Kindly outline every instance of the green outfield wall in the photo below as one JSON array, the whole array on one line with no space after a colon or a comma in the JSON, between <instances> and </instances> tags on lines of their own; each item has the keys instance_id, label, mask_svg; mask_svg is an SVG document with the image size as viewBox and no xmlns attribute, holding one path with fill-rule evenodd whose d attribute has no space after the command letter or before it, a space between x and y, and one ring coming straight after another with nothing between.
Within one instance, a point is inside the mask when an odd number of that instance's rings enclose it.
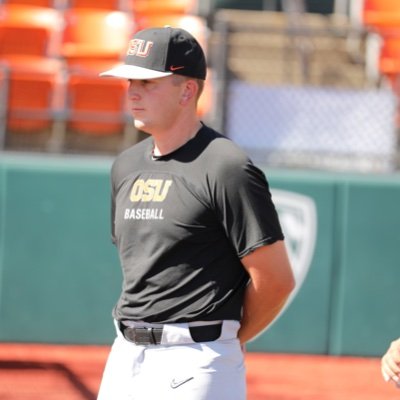
<instances>
[{"instance_id":1,"label":"green outfield wall","mask_svg":"<svg viewBox=\"0 0 400 400\"><path fill-rule=\"evenodd\" d=\"M400 264L400 174L374 176L294 171L281 171L264 169L269 179L284 228L296 265L302 272L297 292L284 312L271 327L248 346L250 351L285 352L348 355L380 355L394 337L400 336ZM99 344L109 344L114 337L111 310L118 296L121 284L121 275L117 253L110 240L109 183L110 159L3 154L0 158L0 341Z\"/></svg>"}]
</instances>

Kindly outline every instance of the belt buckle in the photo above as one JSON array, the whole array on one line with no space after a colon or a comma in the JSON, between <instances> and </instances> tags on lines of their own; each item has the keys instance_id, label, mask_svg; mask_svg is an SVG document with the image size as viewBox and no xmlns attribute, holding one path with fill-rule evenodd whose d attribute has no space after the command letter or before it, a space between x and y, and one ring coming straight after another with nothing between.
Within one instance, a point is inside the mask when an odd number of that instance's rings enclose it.
<instances>
[{"instance_id":1,"label":"belt buckle","mask_svg":"<svg viewBox=\"0 0 400 400\"><path fill-rule=\"evenodd\" d=\"M129 341L137 345L145 345L160 344L161 342L162 329L158 328L146 327L126 327L122 329L123 336Z\"/></svg>"},{"instance_id":2,"label":"belt buckle","mask_svg":"<svg viewBox=\"0 0 400 400\"><path fill-rule=\"evenodd\" d=\"M153 338L152 331L153 328L141 327L137 328L134 328L134 340L135 344L141 344L146 345L155 344L155 342Z\"/></svg>"}]
</instances>

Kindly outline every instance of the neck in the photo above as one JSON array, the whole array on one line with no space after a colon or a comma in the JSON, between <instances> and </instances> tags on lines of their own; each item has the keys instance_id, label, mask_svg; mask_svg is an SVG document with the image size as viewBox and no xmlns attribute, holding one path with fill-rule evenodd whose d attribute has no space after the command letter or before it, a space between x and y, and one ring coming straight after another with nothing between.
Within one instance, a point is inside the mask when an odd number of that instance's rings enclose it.
<instances>
[{"instance_id":1,"label":"neck","mask_svg":"<svg viewBox=\"0 0 400 400\"><path fill-rule=\"evenodd\" d=\"M157 156L161 156L172 152L182 146L194 137L197 133L201 127L200 121L196 118L195 120L191 121L191 124L187 123L182 126L175 126L169 130L161 133L152 133L153 138L154 142L154 148L153 153Z\"/></svg>"}]
</instances>

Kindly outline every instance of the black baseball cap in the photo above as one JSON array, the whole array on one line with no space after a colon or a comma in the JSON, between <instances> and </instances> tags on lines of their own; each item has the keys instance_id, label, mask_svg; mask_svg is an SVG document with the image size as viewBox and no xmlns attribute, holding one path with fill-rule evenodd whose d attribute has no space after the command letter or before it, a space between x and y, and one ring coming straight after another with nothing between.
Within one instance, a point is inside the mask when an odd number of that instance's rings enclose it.
<instances>
[{"instance_id":1,"label":"black baseball cap","mask_svg":"<svg viewBox=\"0 0 400 400\"><path fill-rule=\"evenodd\" d=\"M162 28L149 28L137 32L130 41L124 63L100 74L100 76L108 76L127 79L153 79L168 76L173 74L177 74L204 80L206 77L206 62L204 53L199 43L190 33L183 29L166 26Z\"/></svg>"}]
</instances>

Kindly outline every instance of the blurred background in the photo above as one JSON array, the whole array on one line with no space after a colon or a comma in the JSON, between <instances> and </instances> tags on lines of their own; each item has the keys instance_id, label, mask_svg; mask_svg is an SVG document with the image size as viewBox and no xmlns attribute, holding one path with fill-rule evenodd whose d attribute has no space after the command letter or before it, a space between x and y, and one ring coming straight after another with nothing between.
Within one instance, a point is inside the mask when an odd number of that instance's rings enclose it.
<instances>
[{"instance_id":1,"label":"blurred background","mask_svg":"<svg viewBox=\"0 0 400 400\"><path fill-rule=\"evenodd\" d=\"M297 289L285 311L268 330L249 345L249 351L336 355L380 356L393 338L400 336L399 296L400 206L399 143L400 2L396 0L96 0L14 1L0 1L0 341L75 344L110 344L114 335L110 312L119 295L121 276L118 258L110 240L109 171L114 155L147 136L134 128L126 102L126 82L98 77L98 73L122 62L130 35L140 29L152 26L181 26L194 34L206 50L209 65L208 78L198 111L203 121L231 138L247 151L256 164L266 172L282 222L297 280Z\"/></svg>"}]
</instances>

